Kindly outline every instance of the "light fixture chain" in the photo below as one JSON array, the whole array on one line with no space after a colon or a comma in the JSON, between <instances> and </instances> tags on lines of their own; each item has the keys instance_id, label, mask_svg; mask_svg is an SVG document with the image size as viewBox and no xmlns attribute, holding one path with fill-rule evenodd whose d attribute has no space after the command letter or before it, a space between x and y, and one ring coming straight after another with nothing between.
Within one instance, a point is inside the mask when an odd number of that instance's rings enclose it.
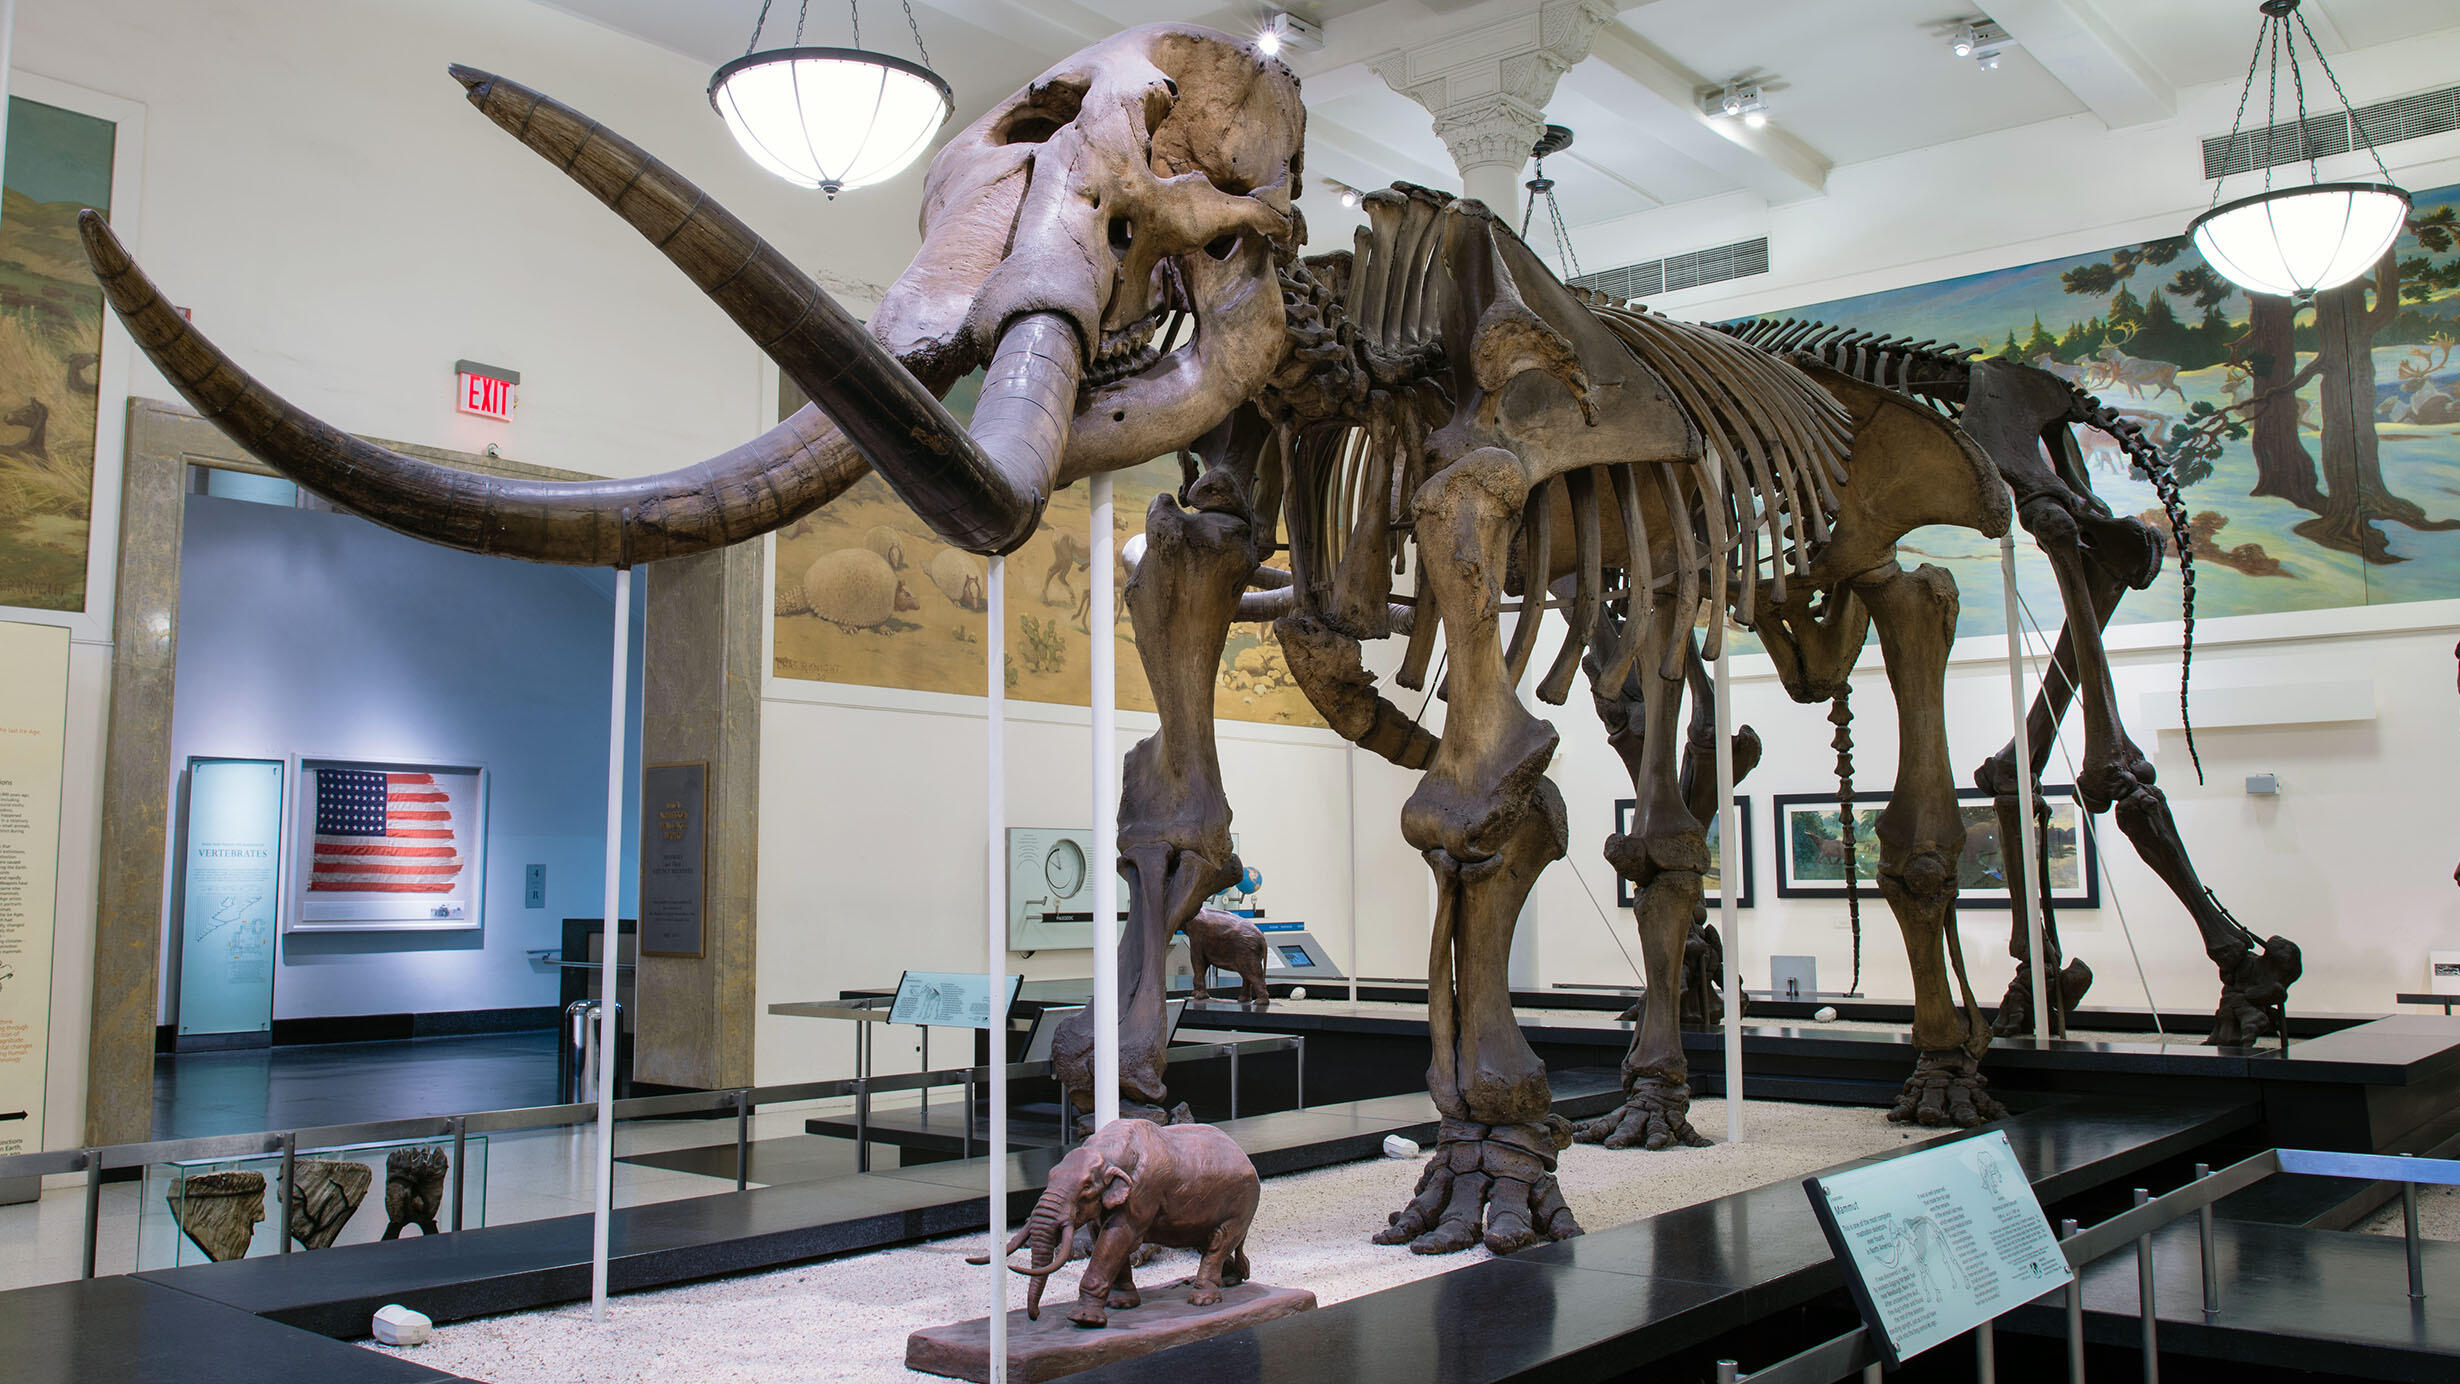
<instances>
[{"instance_id":1,"label":"light fixture chain","mask_svg":"<svg viewBox=\"0 0 2460 1384\"><path fill-rule=\"evenodd\" d=\"M2276 25L2277 21L2268 16L2265 22L2265 30L2269 41L2269 65L2267 78L2268 92L2263 165L2264 191L2269 192L2272 187L2272 143L2277 126L2277 96L2280 30Z\"/></svg>"},{"instance_id":2,"label":"light fixture chain","mask_svg":"<svg viewBox=\"0 0 2460 1384\"><path fill-rule=\"evenodd\" d=\"M794 46L798 47L802 45L803 36L808 18L808 9L810 0L801 0L794 38Z\"/></svg>"},{"instance_id":3,"label":"light fixture chain","mask_svg":"<svg viewBox=\"0 0 2460 1384\"><path fill-rule=\"evenodd\" d=\"M2243 122L2257 66L2261 60L2269 27L2268 19L2250 55L2250 63L2233 123L2228 148L2244 147L2251 163L2253 159L2253 145L2250 139L2242 147L2240 141L2247 138L2243 135ZM2207 210L2218 207L2221 190L2228 176L2225 172L2222 177L2215 180L2212 198Z\"/></svg>"},{"instance_id":4,"label":"light fixture chain","mask_svg":"<svg viewBox=\"0 0 2460 1384\"><path fill-rule=\"evenodd\" d=\"M1569 278L1576 280L1583 276L1573 249L1559 201L1550 185L1546 195L1553 229L1561 257L1569 271Z\"/></svg>"},{"instance_id":5,"label":"light fixture chain","mask_svg":"<svg viewBox=\"0 0 2460 1384\"><path fill-rule=\"evenodd\" d=\"M762 0L753 33L745 51L745 57L757 49L766 18L771 6L771 0Z\"/></svg>"},{"instance_id":6,"label":"light fixture chain","mask_svg":"<svg viewBox=\"0 0 2460 1384\"><path fill-rule=\"evenodd\" d=\"M862 48L860 32L859 0L849 0L849 5L852 22L852 30L853 46L858 50Z\"/></svg>"},{"instance_id":7,"label":"light fixture chain","mask_svg":"<svg viewBox=\"0 0 2460 1384\"><path fill-rule=\"evenodd\" d=\"M2310 168L2310 183L2320 183L2319 159L2320 153L2308 136L2308 120L2303 87L2302 69L2295 51L2295 36L2289 33L2287 23L2283 21L2282 26L2284 46L2289 56L2296 102L2300 149L2306 153Z\"/></svg>"},{"instance_id":8,"label":"light fixture chain","mask_svg":"<svg viewBox=\"0 0 2460 1384\"><path fill-rule=\"evenodd\" d=\"M2363 129L2363 125L2330 66L2312 32L2301 14L2297 15L2299 25L2315 54L2322 69L2349 118L2353 137L2366 148L2386 183L2391 183L2392 179L2377 147Z\"/></svg>"},{"instance_id":9,"label":"light fixture chain","mask_svg":"<svg viewBox=\"0 0 2460 1384\"><path fill-rule=\"evenodd\" d=\"M911 33L924 66L930 67L930 59L909 0L901 0Z\"/></svg>"}]
</instances>

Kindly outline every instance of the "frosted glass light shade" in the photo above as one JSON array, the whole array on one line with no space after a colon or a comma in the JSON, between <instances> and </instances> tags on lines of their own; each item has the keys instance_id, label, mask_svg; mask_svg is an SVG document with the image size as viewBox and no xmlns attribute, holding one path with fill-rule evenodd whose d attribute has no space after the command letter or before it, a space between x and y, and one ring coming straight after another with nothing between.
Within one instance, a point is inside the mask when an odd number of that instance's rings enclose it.
<instances>
[{"instance_id":1,"label":"frosted glass light shade","mask_svg":"<svg viewBox=\"0 0 2460 1384\"><path fill-rule=\"evenodd\" d=\"M2218 273L2251 292L2299 299L2347 283L2373 267L2399 236L2412 203L2408 193L2387 183L2318 183L2277 190L2225 204L2199 217L2188 228L2194 246Z\"/></svg>"},{"instance_id":2,"label":"frosted glass light shade","mask_svg":"<svg viewBox=\"0 0 2460 1384\"><path fill-rule=\"evenodd\" d=\"M869 50L819 47L767 49L727 63L713 75L708 98L745 151L761 166L795 184L829 194L882 181L910 165L954 111L951 89L935 72L917 64Z\"/></svg>"}]
</instances>

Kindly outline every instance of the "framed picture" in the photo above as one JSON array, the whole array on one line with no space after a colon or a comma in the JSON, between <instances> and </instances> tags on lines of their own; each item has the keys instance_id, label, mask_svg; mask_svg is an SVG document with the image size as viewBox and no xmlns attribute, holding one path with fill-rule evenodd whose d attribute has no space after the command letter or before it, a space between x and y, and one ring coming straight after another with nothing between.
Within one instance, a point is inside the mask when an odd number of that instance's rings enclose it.
<instances>
[{"instance_id":1,"label":"framed picture","mask_svg":"<svg viewBox=\"0 0 2460 1384\"><path fill-rule=\"evenodd\" d=\"M1755 857L1749 795L1737 795L1734 806L1741 826L1737 907L1748 908L1754 905L1753 881L1755 873ZM1710 869L1703 879L1704 894L1714 912L1725 858L1721 820L1712 819L1708 827ZM1615 809L1615 832L1628 834L1636 809L1636 799L1618 799ZM1627 909L1637 905L1638 894L1631 881L1617 876L1617 905Z\"/></svg>"},{"instance_id":2,"label":"framed picture","mask_svg":"<svg viewBox=\"0 0 2460 1384\"><path fill-rule=\"evenodd\" d=\"M291 850L292 906L284 931L449 931L481 928L488 780L483 766L303 758L300 763Z\"/></svg>"},{"instance_id":3,"label":"framed picture","mask_svg":"<svg viewBox=\"0 0 2460 1384\"><path fill-rule=\"evenodd\" d=\"M1778 896L1789 898L1844 898L1848 863L1836 796L1827 794L1778 795L1775 800ZM2070 784L2043 788L2050 815L2044 841L2053 907L2098 908L2098 878L2090 822ZM2011 907L1994 801L1979 789L1965 789L1957 794L1967 840L1959 865L1959 906L2004 909ZM1877 822L1889 795L1857 793L1854 797L1855 824L1851 866L1861 891L1876 899L1879 856Z\"/></svg>"}]
</instances>

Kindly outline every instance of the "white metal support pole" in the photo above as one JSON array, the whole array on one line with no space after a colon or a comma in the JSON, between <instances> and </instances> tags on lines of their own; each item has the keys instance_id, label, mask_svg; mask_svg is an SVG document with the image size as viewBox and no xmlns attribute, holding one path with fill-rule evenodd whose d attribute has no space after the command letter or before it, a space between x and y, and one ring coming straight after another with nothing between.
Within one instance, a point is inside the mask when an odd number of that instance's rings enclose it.
<instances>
[{"instance_id":1,"label":"white metal support pole","mask_svg":"<svg viewBox=\"0 0 2460 1384\"><path fill-rule=\"evenodd\" d=\"M614 1092L617 1062L620 931L620 876L624 790L627 770L626 717L631 572L619 566L615 572L603 905L597 1086L597 1179L593 1215L592 1262L592 1321L605 1322L608 1293L609 1234L613 1192Z\"/></svg>"},{"instance_id":2,"label":"white metal support pole","mask_svg":"<svg viewBox=\"0 0 2460 1384\"><path fill-rule=\"evenodd\" d=\"M1113 484L1108 472L1091 477L1091 566L1089 580L1091 790L1092 794L1093 955L1094 1119L1097 1130L1118 1119L1119 1077L1117 952L1118 948L1116 848L1119 758L1116 749Z\"/></svg>"},{"instance_id":3,"label":"white metal support pole","mask_svg":"<svg viewBox=\"0 0 2460 1384\"><path fill-rule=\"evenodd\" d=\"M986 882L986 975L991 995L987 1050L989 1081L987 1214L989 1238L988 1384L1006 1384L1008 1270L1003 1252L1007 1227L1006 1155L1008 1114L1006 948L1006 874L1004 777L1005 611L1005 560L995 555L989 559L985 651L988 670L986 693Z\"/></svg>"},{"instance_id":4,"label":"white metal support pole","mask_svg":"<svg viewBox=\"0 0 2460 1384\"><path fill-rule=\"evenodd\" d=\"M1360 942L1357 831L1356 746L1344 745L1346 815L1348 820L1349 909L1348 944L1348 1002L1358 1003L1360 970L1359 957Z\"/></svg>"},{"instance_id":5,"label":"white metal support pole","mask_svg":"<svg viewBox=\"0 0 2460 1384\"><path fill-rule=\"evenodd\" d=\"M2025 687L2024 646L2012 527L2000 540L2011 708L2014 721L2015 770L2018 790L2020 844L2026 888L2021 906L2027 919L2035 1039L2046 1039L2051 1033L2040 878L2041 860L2038 845L2028 698Z\"/></svg>"},{"instance_id":6,"label":"white metal support pole","mask_svg":"<svg viewBox=\"0 0 2460 1384\"><path fill-rule=\"evenodd\" d=\"M1729 661L1722 638L1714 667L1715 763L1718 781L1719 828L1724 857L1719 870L1719 909L1722 938L1725 1021L1724 1056L1728 1143L1739 1143L1743 1138L1744 1081L1740 1021L1742 1007L1738 926L1738 892L1734 873L1743 866L1743 853L1733 843L1741 839L1734 794ZM1723 610L1712 613L1712 618L1724 620Z\"/></svg>"}]
</instances>

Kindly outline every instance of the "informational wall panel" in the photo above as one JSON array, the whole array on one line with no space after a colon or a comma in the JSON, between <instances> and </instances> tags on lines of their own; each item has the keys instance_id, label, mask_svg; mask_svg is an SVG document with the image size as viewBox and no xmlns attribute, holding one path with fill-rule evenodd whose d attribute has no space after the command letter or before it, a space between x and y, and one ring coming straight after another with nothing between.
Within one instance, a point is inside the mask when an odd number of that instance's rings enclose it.
<instances>
[{"instance_id":1,"label":"informational wall panel","mask_svg":"<svg viewBox=\"0 0 2460 1384\"><path fill-rule=\"evenodd\" d=\"M0 705L0 1156L39 1149L42 1138L70 632L66 628L0 622Z\"/></svg>"},{"instance_id":2,"label":"informational wall panel","mask_svg":"<svg viewBox=\"0 0 2460 1384\"><path fill-rule=\"evenodd\" d=\"M698 958L704 954L703 927L706 897L705 822L707 767L703 762L646 766L642 794L639 900L641 950L644 955Z\"/></svg>"},{"instance_id":3,"label":"informational wall panel","mask_svg":"<svg viewBox=\"0 0 2460 1384\"><path fill-rule=\"evenodd\" d=\"M272 1020L273 961L280 878L284 766L280 760L191 759L180 873L181 943L178 984L178 1032L181 1036L268 1033Z\"/></svg>"}]
</instances>

